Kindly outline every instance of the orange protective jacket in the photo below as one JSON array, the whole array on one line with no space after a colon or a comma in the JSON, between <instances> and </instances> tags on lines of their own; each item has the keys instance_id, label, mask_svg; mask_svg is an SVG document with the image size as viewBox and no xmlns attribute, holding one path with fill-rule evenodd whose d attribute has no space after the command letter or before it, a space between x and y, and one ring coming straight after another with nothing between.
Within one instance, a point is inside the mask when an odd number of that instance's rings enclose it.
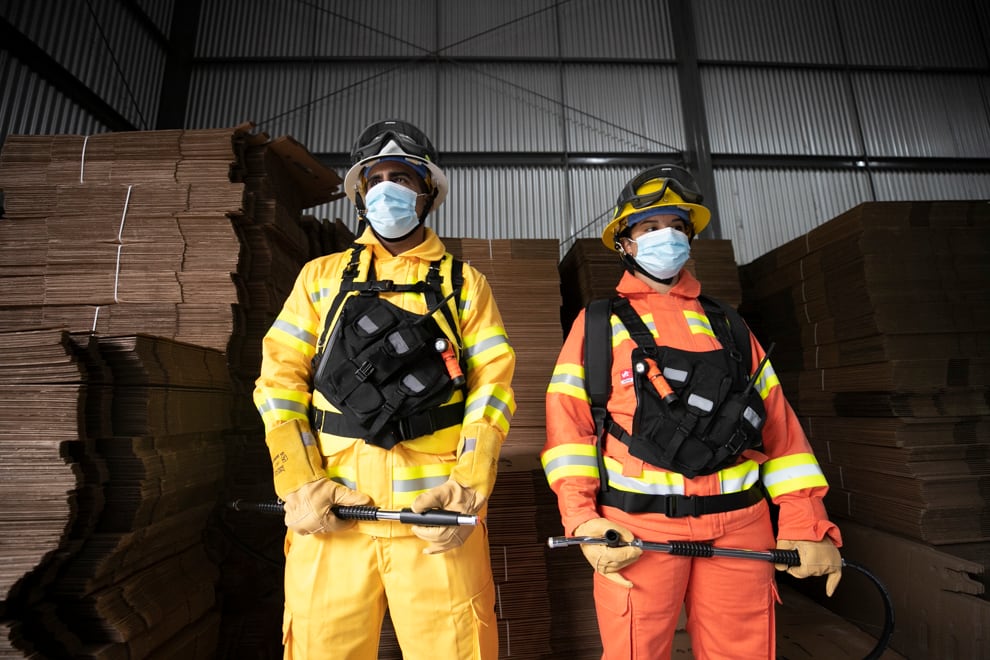
<instances>
[{"instance_id":1,"label":"orange protective jacket","mask_svg":"<svg viewBox=\"0 0 990 660\"><path fill-rule=\"evenodd\" d=\"M735 464L718 472L689 479L677 473L662 470L630 455L627 446L609 435L605 444L604 459L606 474L601 474L596 456L596 432L586 387L584 366L585 312L581 312L575 321L559 355L546 396L547 440L541 456L546 476L557 497L565 533L570 534L585 521L602 516L620 523L644 540L666 542L671 539L714 538L717 530L706 530L704 520L712 516L670 518L658 513L630 514L612 507L599 507L596 500L601 479L607 479L610 487L651 494L704 496L744 491L761 479L773 501L780 507L778 539L819 541L828 536L839 546L842 541L837 526L828 520L822 499L829 487L794 412L784 396L771 364L767 362L757 383L768 414L762 430L763 453L747 449ZM656 292L627 272L617 286L617 292L628 300L661 344L685 351L709 351L721 348L698 299L702 286L689 272L681 271L679 282L665 295ZM635 343L616 316L612 315L612 392L606 408L614 421L630 433L636 405L631 358ZM755 372L765 353L750 332L752 362L750 373Z\"/></svg>"}]
</instances>

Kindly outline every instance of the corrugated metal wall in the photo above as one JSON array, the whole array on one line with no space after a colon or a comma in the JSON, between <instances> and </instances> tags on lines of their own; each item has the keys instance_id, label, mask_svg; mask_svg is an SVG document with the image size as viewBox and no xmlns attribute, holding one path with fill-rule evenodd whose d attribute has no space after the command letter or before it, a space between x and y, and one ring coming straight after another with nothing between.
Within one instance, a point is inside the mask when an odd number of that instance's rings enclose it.
<instances>
[{"instance_id":1,"label":"corrugated metal wall","mask_svg":"<svg viewBox=\"0 0 990 660\"><path fill-rule=\"evenodd\" d=\"M449 200L432 221L446 236L555 238L566 252L575 237L597 236L621 185L651 162L711 163L718 220L712 231L733 240L738 263L745 263L865 200L990 197L990 8L972 0L945 0L936 7L924 0L615 0L605 3L592 0L377 0L369 4L342 0L203 0L192 62L186 128L229 126L250 120L271 136L291 135L343 172L352 141L366 124L388 116L405 118L425 129L440 151L453 187ZM88 0L77 2L0 0L0 14L137 128L155 121L175 0ZM29 64L0 50L0 132L92 132L104 130L91 112L63 97ZM353 221L353 210L343 201L312 210L315 216ZM688 35L698 60L678 59L677 37ZM702 108L682 96L682 84L701 91Z\"/></svg>"}]
</instances>

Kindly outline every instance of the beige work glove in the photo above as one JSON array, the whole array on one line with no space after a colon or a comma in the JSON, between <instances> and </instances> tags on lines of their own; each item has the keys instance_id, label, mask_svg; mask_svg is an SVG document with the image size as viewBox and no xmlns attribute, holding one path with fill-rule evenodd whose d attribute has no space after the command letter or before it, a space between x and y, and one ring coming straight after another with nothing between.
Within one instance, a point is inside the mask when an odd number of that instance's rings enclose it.
<instances>
[{"instance_id":1,"label":"beige work glove","mask_svg":"<svg viewBox=\"0 0 990 660\"><path fill-rule=\"evenodd\" d=\"M422 513L431 509L444 509L469 515L473 515L480 511L486 499L472 489L464 486L452 479L448 479L445 483L421 493L411 505L411 510L416 513ZM442 553L462 545L475 528L470 525L436 526L413 525L411 529L415 535L430 544L423 550L424 554Z\"/></svg>"},{"instance_id":2,"label":"beige work glove","mask_svg":"<svg viewBox=\"0 0 990 660\"><path fill-rule=\"evenodd\" d=\"M355 520L343 520L335 516L330 508L336 505L347 506L371 505L372 501L368 495L359 492L325 478L310 482L283 496L286 528L303 535L341 531L355 525Z\"/></svg>"},{"instance_id":3,"label":"beige work glove","mask_svg":"<svg viewBox=\"0 0 990 660\"><path fill-rule=\"evenodd\" d=\"M603 544L581 544L580 547L587 561L592 565L595 570L606 578L626 588L632 588L634 583L621 576L619 571L639 559L643 549L633 546L609 547ZM623 541L630 542L634 540L633 534L626 528L612 521L602 518L596 518L587 521L578 526L574 531L574 536L603 537L608 530L614 530L619 533Z\"/></svg>"},{"instance_id":4,"label":"beige work glove","mask_svg":"<svg viewBox=\"0 0 990 660\"><path fill-rule=\"evenodd\" d=\"M310 431L309 426L295 419L279 425L267 433L265 437L272 462L274 487L277 495L284 500L287 494L298 489L303 485L325 478L322 455L315 437Z\"/></svg>"},{"instance_id":5,"label":"beige work glove","mask_svg":"<svg viewBox=\"0 0 990 660\"><path fill-rule=\"evenodd\" d=\"M839 550L830 539L826 538L820 541L805 541L777 540L776 548L780 550L797 550L801 560L800 566L788 566L784 564L775 564L775 568L779 571L784 571L797 578L803 579L810 576L818 576L827 575L826 588L826 596L832 596L841 578L842 562Z\"/></svg>"}]
</instances>

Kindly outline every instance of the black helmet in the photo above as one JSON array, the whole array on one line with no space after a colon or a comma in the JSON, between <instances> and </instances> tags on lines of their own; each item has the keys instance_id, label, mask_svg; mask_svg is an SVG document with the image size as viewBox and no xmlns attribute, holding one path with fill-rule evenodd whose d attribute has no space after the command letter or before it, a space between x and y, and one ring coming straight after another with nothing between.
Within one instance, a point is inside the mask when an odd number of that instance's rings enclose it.
<instances>
[{"instance_id":1,"label":"black helmet","mask_svg":"<svg viewBox=\"0 0 990 660\"><path fill-rule=\"evenodd\" d=\"M425 173L424 180L436 193L429 211L437 209L446 197L448 186L446 177L442 170L436 165L437 153L432 143L426 135L414 125L401 120L384 120L370 125L363 131L354 144L350 153L352 165L344 177L344 189L349 199L357 204L356 195L364 196L365 192L364 172L378 161L388 157L406 160L415 170Z\"/></svg>"}]
</instances>

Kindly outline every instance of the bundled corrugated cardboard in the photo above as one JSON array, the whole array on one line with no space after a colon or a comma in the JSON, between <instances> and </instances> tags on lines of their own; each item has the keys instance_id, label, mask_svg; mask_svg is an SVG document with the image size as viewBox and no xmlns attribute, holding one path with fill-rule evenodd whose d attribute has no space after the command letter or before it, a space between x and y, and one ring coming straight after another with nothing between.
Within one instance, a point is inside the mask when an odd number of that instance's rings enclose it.
<instances>
[{"instance_id":1,"label":"bundled corrugated cardboard","mask_svg":"<svg viewBox=\"0 0 990 660\"><path fill-rule=\"evenodd\" d=\"M230 129L140 132L89 136L10 136L0 153L0 181L6 211L0 225L0 325L8 387L27 377L6 399L0 422L7 430L0 442L5 500L23 503L0 512L0 528L11 528L4 538L19 538L21 563L6 561L14 546L4 545L3 612L10 620L8 643L24 649L40 645L49 656L138 657L187 651L190 657L213 657L221 619L214 600L219 568L202 543L221 490L230 489L234 498L271 494L269 460L249 391L258 371L261 338L279 310L302 264L338 244L338 225L301 218L301 209L337 198L340 179L290 138L270 139L247 125ZM264 538L280 535L281 522L232 518L224 523ZM25 520L50 523L20 535ZM16 622L20 616L33 621L30 636ZM251 587L270 590L281 585L257 581ZM277 613L270 638L278 644ZM47 582L56 569L62 577L53 585Z\"/></svg>"},{"instance_id":2,"label":"bundled corrugated cardboard","mask_svg":"<svg viewBox=\"0 0 990 660\"><path fill-rule=\"evenodd\" d=\"M898 623L892 645L912 657L975 656L987 648L986 622L990 612L984 599L961 596L986 591L977 581L951 579L952 573L978 575L990 569L990 500L985 496L990 479L990 254L990 203L975 202L882 202L862 204L743 267L743 314L760 335L778 343L772 360L787 395L801 419L831 486L825 503L843 531L846 557L870 567L886 584L894 600ZM876 624L877 600L867 582L844 573L843 585L829 604L850 619Z\"/></svg>"},{"instance_id":3,"label":"bundled corrugated cardboard","mask_svg":"<svg viewBox=\"0 0 990 660\"><path fill-rule=\"evenodd\" d=\"M933 544L990 540L986 514L990 507L983 493L990 477L987 392L990 385L990 300L985 293L990 282L990 206L985 202L864 203L743 267L744 295L743 313L759 333L778 342L772 359L788 396L801 416L831 483L829 510L870 525Z\"/></svg>"}]
</instances>

